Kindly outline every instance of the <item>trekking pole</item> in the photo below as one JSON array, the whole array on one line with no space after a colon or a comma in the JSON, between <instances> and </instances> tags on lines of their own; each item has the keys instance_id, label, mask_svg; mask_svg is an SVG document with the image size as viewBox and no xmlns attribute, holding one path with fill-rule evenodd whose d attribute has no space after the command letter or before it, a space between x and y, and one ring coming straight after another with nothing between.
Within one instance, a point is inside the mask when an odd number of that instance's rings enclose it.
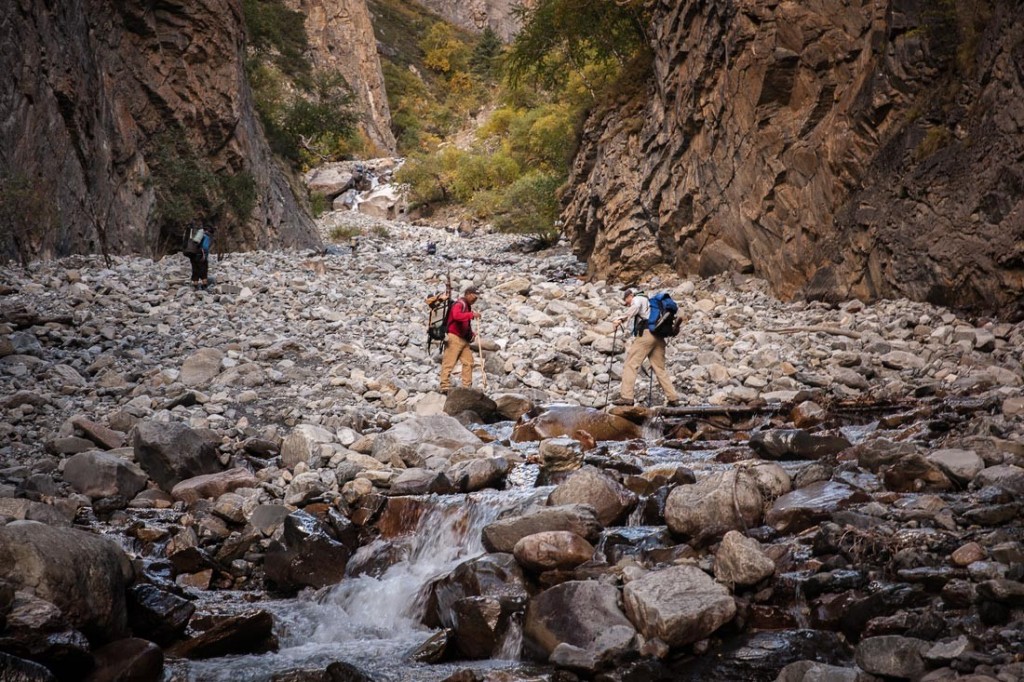
<instances>
[{"instance_id":1,"label":"trekking pole","mask_svg":"<svg viewBox=\"0 0 1024 682\"><path fill-rule=\"evenodd\" d=\"M480 360L482 379L482 385L485 391L488 390L488 387L486 371L482 349L482 339L479 328L480 328L480 318L477 318L477 322L478 330L477 334L478 352Z\"/></svg>"},{"instance_id":2,"label":"trekking pole","mask_svg":"<svg viewBox=\"0 0 1024 682\"><path fill-rule=\"evenodd\" d=\"M647 369L647 373L649 380L649 388L647 402L646 404L648 408L652 405L653 389L653 384L654 376L653 365L650 365Z\"/></svg>"},{"instance_id":3,"label":"trekking pole","mask_svg":"<svg viewBox=\"0 0 1024 682\"><path fill-rule=\"evenodd\" d=\"M611 371L615 355L615 348L620 327L616 324L613 336L613 343L609 360L607 371L608 376L606 390L606 404L610 403L611 381L612 380Z\"/></svg>"}]
</instances>

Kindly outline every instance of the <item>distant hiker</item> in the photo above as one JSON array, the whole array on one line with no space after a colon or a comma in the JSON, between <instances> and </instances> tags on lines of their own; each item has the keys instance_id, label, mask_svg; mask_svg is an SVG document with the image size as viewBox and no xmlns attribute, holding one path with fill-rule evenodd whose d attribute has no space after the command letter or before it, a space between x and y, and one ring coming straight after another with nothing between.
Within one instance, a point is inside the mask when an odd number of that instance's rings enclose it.
<instances>
[{"instance_id":1,"label":"distant hiker","mask_svg":"<svg viewBox=\"0 0 1024 682\"><path fill-rule=\"evenodd\" d=\"M478 299L479 293L476 287L470 286L465 289L462 297L455 302L449 313L445 351L443 356L440 377L440 392L447 394L450 388L450 376L456 364L461 362L461 384L467 388L471 386L474 364L474 356L470 345L476 336L471 327L472 320L480 317L480 313L472 311L472 306Z\"/></svg>"},{"instance_id":2,"label":"distant hiker","mask_svg":"<svg viewBox=\"0 0 1024 682\"><path fill-rule=\"evenodd\" d=\"M184 250L184 254L189 258L191 267L191 283L194 288L205 290L208 286L209 255L214 231L213 227L202 228L193 220L186 229L186 242Z\"/></svg>"},{"instance_id":3,"label":"distant hiker","mask_svg":"<svg viewBox=\"0 0 1024 682\"><path fill-rule=\"evenodd\" d=\"M353 234L350 238L350 242L351 252L353 256L356 255L358 249L359 243L359 238L357 234Z\"/></svg>"},{"instance_id":4,"label":"distant hiker","mask_svg":"<svg viewBox=\"0 0 1024 682\"><path fill-rule=\"evenodd\" d=\"M428 241L426 248L426 253L429 255L435 255L437 247L436 248L436 243L432 241Z\"/></svg>"},{"instance_id":5,"label":"distant hiker","mask_svg":"<svg viewBox=\"0 0 1024 682\"><path fill-rule=\"evenodd\" d=\"M626 313L615 321L616 327L620 327L629 319L632 323L632 333L634 337L628 348L620 388L620 397L611 402L615 405L633 405L636 375L644 360L650 357L650 364L666 397L666 405L671 407L679 404L679 396L665 367L666 342L664 337L652 332L657 322L651 322L651 301L646 295L627 289L624 294L624 302L628 307Z\"/></svg>"}]
</instances>

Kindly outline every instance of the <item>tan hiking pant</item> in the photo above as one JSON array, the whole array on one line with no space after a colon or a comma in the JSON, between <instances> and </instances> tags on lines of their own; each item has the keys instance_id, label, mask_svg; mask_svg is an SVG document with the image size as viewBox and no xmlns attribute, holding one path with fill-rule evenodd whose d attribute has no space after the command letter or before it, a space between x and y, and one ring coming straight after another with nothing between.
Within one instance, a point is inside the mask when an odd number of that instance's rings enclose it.
<instances>
[{"instance_id":1,"label":"tan hiking pant","mask_svg":"<svg viewBox=\"0 0 1024 682\"><path fill-rule=\"evenodd\" d=\"M474 364L474 358L470 342L456 335L448 333L446 339L446 345L442 361L440 377L440 391L447 391L450 387L450 376L457 362L461 362L461 380L463 387L468 388L472 386L472 379Z\"/></svg>"},{"instance_id":2,"label":"tan hiking pant","mask_svg":"<svg viewBox=\"0 0 1024 682\"><path fill-rule=\"evenodd\" d=\"M674 401L680 399L674 387L671 378L665 369L666 341L652 334L649 330L645 329L642 336L634 338L629 347L627 352L620 390L620 396L625 400L634 400L634 386L638 371L646 358L650 358L650 362L658 382L665 394L667 400Z\"/></svg>"}]
</instances>

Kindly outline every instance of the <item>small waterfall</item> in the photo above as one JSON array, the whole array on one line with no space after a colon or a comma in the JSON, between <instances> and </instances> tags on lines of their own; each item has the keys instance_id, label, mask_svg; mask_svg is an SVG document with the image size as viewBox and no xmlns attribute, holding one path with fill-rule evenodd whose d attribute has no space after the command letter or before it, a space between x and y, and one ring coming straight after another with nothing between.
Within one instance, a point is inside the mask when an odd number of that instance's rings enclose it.
<instances>
[{"instance_id":1,"label":"small waterfall","mask_svg":"<svg viewBox=\"0 0 1024 682\"><path fill-rule=\"evenodd\" d=\"M420 623L427 607L429 583L466 561L486 552L482 544L482 528L508 510L521 510L550 493L551 487L498 492L492 491L430 498L431 509L423 514L410 538L405 538L405 557L376 577L365 575L347 578L327 592L318 600L300 599L265 602L262 606L275 613L275 632L282 648L275 654L229 657L187 663L185 679L206 682L265 681L284 671L324 666L336 660L351 663L379 680L440 680L453 672L442 665L417 664L408 660L408 655L434 632ZM518 660L522 639L521 623L515 622L505 635L500 653L490 664ZM404 542L401 538L376 543Z\"/></svg>"}]
</instances>

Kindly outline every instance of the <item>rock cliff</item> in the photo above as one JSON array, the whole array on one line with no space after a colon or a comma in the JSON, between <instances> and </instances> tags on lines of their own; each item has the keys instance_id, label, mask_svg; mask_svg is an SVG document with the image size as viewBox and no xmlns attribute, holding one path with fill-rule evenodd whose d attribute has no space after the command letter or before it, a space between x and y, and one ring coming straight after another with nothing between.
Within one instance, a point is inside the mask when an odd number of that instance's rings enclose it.
<instances>
[{"instance_id":1,"label":"rock cliff","mask_svg":"<svg viewBox=\"0 0 1024 682\"><path fill-rule=\"evenodd\" d=\"M16 248L6 239L5 256L18 247L33 257L100 251L158 254L177 242L177 234L161 234L155 211L152 162L158 155L154 139L170 140L193 150L201 165L221 177L252 177L256 204L246 224L229 226L218 238L220 248L239 249L319 244L313 225L298 207L285 175L272 158L255 115L243 71L244 31L239 0L164 0L157 4L93 0L57 4L30 0L13 0L0 6L0 67L7 76L0 87L0 175L21 178L35 193L45 193L42 202L55 219L42 228L20 229Z\"/></svg>"},{"instance_id":2,"label":"rock cliff","mask_svg":"<svg viewBox=\"0 0 1024 682\"><path fill-rule=\"evenodd\" d=\"M312 61L316 69L341 73L357 97L358 109L363 113L363 129L382 154L395 154L395 140L391 128L391 117L370 14L365 0L288 0L288 6L305 14L305 25L312 51Z\"/></svg>"},{"instance_id":3,"label":"rock cliff","mask_svg":"<svg viewBox=\"0 0 1024 682\"><path fill-rule=\"evenodd\" d=\"M679 272L752 271L769 280L779 295L833 299L903 297L1017 316L1024 285L1024 173L1018 163L1024 153L1024 57L1024 5L1003 2L943 3L920 0L821 0L811 3L769 0L659 2L655 3L650 35L653 63L646 85L590 116L565 196L563 219L577 253L588 260L591 274L628 279L663 264Z\"/></svg>"},{"instance_id":4,"label":"rock cliff","mask_svg":"<svg viewBox=\"0 0 1024 682\"><path fill-rule=\"evenodd\" d=\"M511 41L522 26L512 11L519 5L531 6L530 0L451 0L418 0L419 4L429 9L454 24L472 31L481 31L489 27L505 42Z\"/></svg>"}]
</instances>

